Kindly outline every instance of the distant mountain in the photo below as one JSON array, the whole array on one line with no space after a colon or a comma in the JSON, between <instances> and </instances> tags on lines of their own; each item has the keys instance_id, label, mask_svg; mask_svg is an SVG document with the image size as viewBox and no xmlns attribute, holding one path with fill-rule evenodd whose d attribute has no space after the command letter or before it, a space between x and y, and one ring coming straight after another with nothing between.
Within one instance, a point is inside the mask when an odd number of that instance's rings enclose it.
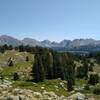
<instances>
[{"instance_id":1,"label":"distant mountain","mask_svg":"<svg viewBox=\"0 0 100 100\"><path fill-rule=\"evenodd\" d=\"M0 45L4 45L5 44L15 46L21 45L23 43L21 41L12 37L6 35L2 35L1 37L0 35Z\"/></svg>"},{"instance_id":2,"label":"distant mountain","mask_svg":"<svg viewBox=\"0 0 100 100\"><path fill-rule=\"evenodd\" d=\"M70 46L75 47L83 46L92 45L96 45L100 44L100 41L99 41L92 39L76 39L72 41L70 45Z\"/></svg>"},{"instance_id":3,"label":"distant mountain","mask_svg":"<svg viewBox=\"0 0 100 100\"><path fill-rule=\"evenodd\" d=\"M69 45L70 42L71 44L71 41L69 40L64 40L59 43L54 41L52 42L48 40L45 40L41 42L45 47L52 47L50 48L57 47L65 47Z\"/></svg>"},{"instance_id":4,"label":"distant mountain","mask_svg":"<svg viewBox=\"0 0 100 100\"><path fill-rule=\"evenodd\" d=\"M34 39L28 38L24 38L22 41L22 42L24 45L37 46L42 46L41 42L38 41Z\"/></svg>"},{"instance_id":5,"label":"distant mountain","mask_svg":"<svg viewBox=\"0 0 100 100\"><path fill-rule=\"evenodd\" d=\"M59 45L63 47L68 47L69 49L71 42L71 40L64 40L60 42Z\"/></svg>"},{"instance_id":6,"label":"distant mountain","mask_svg":"<svg viewBox=\"0 0 100 100\"><path fill-rule=\"evenodd\" d=\"M46 47L52 47L52 42L48 40L43 40L45 41L41 41L41 44L45 46Z\"/></svg>"},{"instance_id":7,"label":"distant mountain","mask_svg":"<svg viewBox=\"0 0 100 100\"><path fill-rule=\"evenodd\" d=\"M96 51L100 50L100 40L88 39L76 39L72 41L70 40L64 40L60 42L59 43L54 41L55 42L48 41L50 40L38 41L37 40L30 38L24 38L23 40L19 40L15 38L5 35L1 35L3 36L0 36L0 45L4 45L5 44L15 46L22 45L23 43L23 45L38 46L44 47L51 48L55 50L62 51Z\"/></svg>"}]
</instances>

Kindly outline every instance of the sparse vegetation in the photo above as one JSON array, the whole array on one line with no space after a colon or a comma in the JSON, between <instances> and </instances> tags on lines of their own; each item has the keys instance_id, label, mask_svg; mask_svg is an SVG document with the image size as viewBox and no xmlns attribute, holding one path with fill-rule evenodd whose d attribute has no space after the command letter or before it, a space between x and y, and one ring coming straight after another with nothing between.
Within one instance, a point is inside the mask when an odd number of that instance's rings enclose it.
<instances>
[{"instance_id":1,"label":"sparse vegetation","mask_svg":"<svg viewBox=\"0 0 100 100\"><path fill-rule=\"evenodd\" d=\"M100 86L99 88L95 88L93 92L94 94L99 95L100 95Z\"/></svg>"},{"instance_id":2,"label":"sparse vegetation","mask_svg":"<svg viewBox=\"0 0 100 100\"><path fill-rule=\"evenodd\" d=\"M61 96L62 95L68 96L71 90L72 91L73 89L74 92L78 91L86 94L88 93L93 94L91 93L98 94L99 94L97 87L97 82L99 85L99 70L96 70L97 67L98 69L100 65L95 62L94 61L93 63L94 59L92 56L91 58L87 56L82 58L82 56L81 55L81 60L79 57L69 53L60 53L53 51L52 50L38 47L34 48L27 46L23 47L25 46L16 47L16 50L15 50L11 47L10 46L11 50L8 50L6 46L3 47L7 49L3 54L1 52L0 55L0 67L1 65L0 71L1 81L3 76L3 80L7 79L10 81L14 80L13 85L13 87L19 87L23 89L30 89L34 91L44 92L43 91L43 90L50 91L54 91L56 94ZM95 85L94 87L91 85Z\"/></svg>"},{"instance_id":3,"label":"sparse vegetation","mask_svg":"<svg viewBox=\"0 0 100 100\"><path fill-rule=\"evenodd\" d=\"M15 72L13 76L14 81L18 80L19 78L19 76L17 72Z\"/></svg>"},{"instance_id":4,"label":"sparse vegetation","mask_svg":"<svg viewBox=\"0 0 100 100\"><path fill-rule=\"evenodd\" d=\"M94 85L98 83L99 83L99 78L98 74L91 74L88 82L89 84Z\"/></svg>"}]
</instances>

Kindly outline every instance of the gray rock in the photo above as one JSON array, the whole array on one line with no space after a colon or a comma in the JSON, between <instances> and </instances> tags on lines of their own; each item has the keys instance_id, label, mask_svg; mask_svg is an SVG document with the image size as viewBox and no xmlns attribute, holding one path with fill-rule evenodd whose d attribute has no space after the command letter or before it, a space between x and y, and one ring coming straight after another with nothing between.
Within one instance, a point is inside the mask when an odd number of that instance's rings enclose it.
<instances>
[{"instance_id":1,"label":"gray rock","mask_svg":"<svg viewBox=\"0 0 100 100\"><path fill-rule=\"evenodd\" d=\"M42 98L42 94L38 92L35 92L33 93L34 97L38 98Z\"/></svg>"}]
</instances>

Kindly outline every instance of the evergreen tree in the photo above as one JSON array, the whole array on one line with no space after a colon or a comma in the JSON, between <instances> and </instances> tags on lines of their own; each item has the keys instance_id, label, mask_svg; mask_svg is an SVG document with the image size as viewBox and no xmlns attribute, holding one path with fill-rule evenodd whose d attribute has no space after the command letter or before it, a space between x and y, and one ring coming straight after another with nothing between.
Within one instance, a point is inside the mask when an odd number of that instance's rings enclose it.
<instances>
[{"instance_id":1,"label":"evergreen tree","mask_svg":"<svg viewBox=\"0 0 100 100\"><path fill-rule=\"evenodd\" d=\"M89 79L88 78L89 67L87 62L84 62L83 66L84 70L83 68L85 79Z\"/></svg>"},{"instance_id":2,"label":"evergreen tree","mask_svg":"<svg viewBox=\"0 0 100 100\"><path fill-rule=\"evenodd\" d=\"M26 60L28 63L29 59L29 58L30 57L26 56Z\"/></svg>"},{"instance_id":3,"label":"evergreen tree","mask_svg":"<svg viewBox=\"0 0 100 100\"><path fill-rule=\"evenodd\" d=\"M65 53L60 54L62 55L62 62L61 60L62 65L63 75L63 79L66 80L68 79L67 68L68 62L67 64L68 60L68 55Z\"/></svg>"},{"instance_id":4,"label":"evergreen tree","mask_svg":"<svg viewBox=\"0 0 100 100\"><path fill-rule=\"evenodd\" d=\"M7 44L6 44L2 46L4 49L4 50L8 50L8 48L9 48Z\"/></svg>"},{"instance_id":5,"label":"evergreen tree","mask_svg":"<svg viewBox=\"0 0 100 100\"><path fill-rule=\"evenodd\" d=\"M13 76L13 78L15 81L19 79L19 76L17 72L15 72Z\"/></svg>"},{"instance_id":6,"label":"evergreen tree","mask_svg":"<svg viewBox=\"0 0 100 100\"><path fill-rule=\"evenodd\" d=\"M13 49L13 46L11 45L9 45L8 49L11 50Z\"/></svg>"},{"instance_id":7,"label":"evergreen tree","mask_svg":"<svg viewBox=\"0 0 100 100\"><path fill-rule=\"evenodd\" d=\"M77 67L76 76L79 78L84 78L84 70L83 72L84 68L83 66L79 66L81 67Z\"/></svg>"},{"instance_id":8,"label":"evergreen tree","mask_svg":"<svg viewBox=\"0 0 100 100\"><path fill-rule=\"evenodd\" d=\"M77 68L77 77L79 78L83 78L88 79L88 77L89 67L88 62L85 58L83 62L82 60L82 63L83 65Z\"/></svg>"},{"instance_id":9,"label":"evergreen tree","mask_svg":"<svg viewBox=\"0 0 100 100\"><path fill-rule=\"evenodd\" d=\"M94 64L95 63L91 62L89 64L89 71L93 72L93 68Z\"/></svg>"},{"instance_id":10,"label":"evergreen tree","mask_svg":"<svg viewBox=\"0 0 100 100\"><path fill-rule=\"evenodd\" d=\"M63 70L62 61L61 63L62 59L59 53L54 53L53 56L53 74L55 79L58 78L62 78L63 80Z\"/></svg>"},{"instance_id":11,"label":"evergreen tree","mask_svg":"<svg viewBox=\"0 0 100 100\"><path fill-rule=\"evenodd\" d=\"M47 55L47 59L46 57L47 61L48 62L44 62L47 63L46 74L46 78L49 79L53 79L53 57L51 52L50 51Z\"/></svg>"},{"instance_id":12,"label":"evergreen tree","mask_svg":"<svg viewBox=\"0 0 100 100\"><path fill-rule=\"evenodd\" d=\"M5 52L5 49L2 47L0 47L0 52L3 53Z\"/></svg>"},{"instance_id":13,"label":"evergreen tree","mask_svg":"<svg viewBox=\"0 0 100 100\"><path fill-rule=\"evenodd\" d=\"M86 90L90 90L89 84L86 84L84 88Z\"/></svg>"},{"instance_id":14,"label":"evergreen tree","mask_svg":"<svg viewBox=\"0 0 100 100\"><path fill-rule=\"evenodd\" d=\"M36 54L34 58L34 62L32 70L33 76L35 82L41 82L45 80L45 76L44 67L42 63L41 55L40 54Z\"/></svg>"},{"instance_id":15,"label":"evergreen tree","mask_svg":"<svg viewBox=\"0 0 100 100\"><path fill-rule=\"evenodd\" d=\"M69 79L68 79L67 83L67 87L68 91L72 91L73 89L73 80Z\"/></svg>"},{"instance_id":16,"label":"evergreen tree","mask_svg":"<svg viewBox=\"0 0 100 100\"><path fill-rule=\"evenodd\" d=\"M97 88L97 86L93 91L94 94L99 95L100 95L100 87Z\"/></svg>"},{"instance_id":17,"label":"evergreen tree","mask_svg":"<svg viewBox=\"0 0 100 100\"><path fill-rule=\"evenodd\" d=\"M88 82L89 84L94 85L99 82L99 78L98 74L91 74Z\"/></svg>"},{"instance_id":18,"label":"evergreen tree","mask_svg":"<svg viewBox=\"0 0 100 100\"><path fill-rule=\"evenodd\" d=\"M21 52L25 51L25 46L21 45L18 47L19 52Z\"/></svg>"}]
</instances>

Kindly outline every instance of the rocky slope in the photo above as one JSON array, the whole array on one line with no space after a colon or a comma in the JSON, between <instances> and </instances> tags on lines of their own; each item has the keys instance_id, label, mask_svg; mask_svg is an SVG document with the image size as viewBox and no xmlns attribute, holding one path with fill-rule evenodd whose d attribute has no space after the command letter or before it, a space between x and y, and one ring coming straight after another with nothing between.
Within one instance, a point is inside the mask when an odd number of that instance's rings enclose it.
<instances>
[{"instance_id":1,"label":"rocky slope","mask_svg":"<svg viewBox=\"0 0 100 100\"><path fill-rule=\"evenodd\" d=\"M6 35L2 35L1 37L0 35L0 45L4 45L5 44L15 46L21 45L23 43L21 41L17 39Z\"/></svg>"},{"instance_id":2,"label":"rocky slope","mask_svg":"<svg viewBox=\"0 0 100 100\"><path fill-rule=\"evenodd\" d=\"M40 41L30 38L24 38L23 40L19 40L12 37L6 35L2 35L1 37L0 35L0 45L2 45L6 44L14 46L23 45L21 44L25 45L36 46L40 46L54 49L60 51L69 51L67 50L72 51L90 51L92 47L93 51L97 51L100 50L100 40L88 39L77 39L70 41L72 40L64 40L60 42L52 42L48 40Z\"/></svg>"},{"instance_id":3,"label":"rocky slope","mask_svg":"<svg viewBox=\"0 0 100 100\"><path fill-rule=\"evenodd\" d=\"M68 97L62 96L64 95L60 96L56 95L53 91L49 92L48 93L45 89L43 92L36 92L29 89L25 89L17 88L16 86L16 88L12 86L12 82L8 81L9 80L4 80L2 83L0 79L0 100L76 100L77 97L78 99L79 100L84 100L88 97L83 94L79 92L75 93L76 94L70 93L73 94ZM89 95L88 100L98 100L100 99L95 99L92 94L92 96Z\"/></svg>"},{"instance_id":4,"label":"rocky slope","mask_svg":"<svg viewBox=\"0 0 100 100\"><path fill-rule=\"evenodd\" d=\"M53 91L49 92L48 93L45 89L41 94L40 92L36 92L28 89L24 89L16 88L13 87L11 82L6 80L5 79L3 83L0 83L0 100L67 100L67 97L63 96L57 96Z\"/></svg>"}]
</instances>

